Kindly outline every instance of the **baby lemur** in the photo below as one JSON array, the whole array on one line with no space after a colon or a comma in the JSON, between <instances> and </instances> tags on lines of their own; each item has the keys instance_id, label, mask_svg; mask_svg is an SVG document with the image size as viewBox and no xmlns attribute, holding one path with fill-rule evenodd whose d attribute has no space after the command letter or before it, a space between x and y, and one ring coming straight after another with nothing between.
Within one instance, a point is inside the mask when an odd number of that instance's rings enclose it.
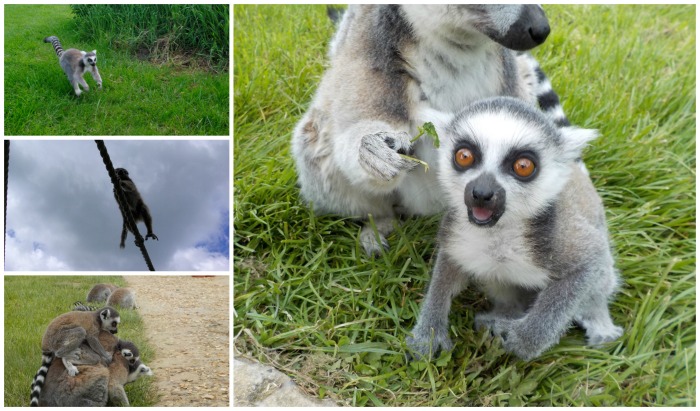
<instances>
[{"instance_id":1,"label":"baby lemur","mask_svg":"<svg viewBox=\"0 0 700 411\"><path fill-rule=\"evenodd\" d=\"M89 91L89 87L84 78L84 74L89 71L100 89L102 88L102 80L96 64L97 62L96 50L89 52L78 50L73 48L64 50L57 36L45 37L44 42L52 44L59 59L59 63L67 76L75 92L76 96L80 96L82 92L79 86L83 86L84 91Z\"/></svg>"},{"instance_id":2,"label":"baby lemur","mask_svg":"<svg viewBox=\"0 0 700 411\"><path fill-rule=\"evenodd\" d=\"M454 116L430 110L423 110L425 120L434 122L440 138L437 162L439 183L449 206L437 236L439 249L430 282L412 338L407 339L408 346L420 355L435 354L439 349L450 350L453 345L448 334L448 316L452 299L470 283L483 290L492 304L492 311L476 314L476 328L484 327L502 338L504 349L526 360L536 357L555 344L573 322L585 329L588 344L595 346L621 337L622 329L614 325L608 312L608 302L618 285L618 278L610 248L602 202L578 159L587 143L597 136L597 131L569 127L557 128L539 111L518 100L501 97L476 102Z\"/></svg>"}]
</instances>

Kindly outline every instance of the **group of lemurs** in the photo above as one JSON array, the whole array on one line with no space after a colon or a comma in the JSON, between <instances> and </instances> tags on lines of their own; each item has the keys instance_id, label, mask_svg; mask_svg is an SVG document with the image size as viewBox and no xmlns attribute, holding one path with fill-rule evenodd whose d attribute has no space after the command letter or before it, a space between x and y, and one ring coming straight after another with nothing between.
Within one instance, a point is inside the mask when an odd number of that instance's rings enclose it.
<instances>
[{"instance_id":1,"label":"group of lemurs","mask_svg":"<svg viewBox=\"0 0 700 411\"><path fill-rule=\"evenodd\" d=\"M86 296L86 302L99 303L104 303L108 306L117 306L122 308L133 309L137 308L135 292L129 288L119 287L112 284L105 284L101 283L93 286ZM82 310L88 310L91 308L80 304L79 302L74 305L82 307Z\"/></svg>"},{"instance_id":2,"label":"group of lemurs","mask_svg":"<svg viewBox=\"0 0 700 411\"><path fill-rule=\"evenodd\" d=\"M323 76L311 104L295 128L291 142L301 196L316 212L356 218L363 224L359 240L368 255L380 254L389 247L387 239L398 217L444 213L437 240L438 249L431 278L418 317L407 343L413 357L430 356L453 347L448 318L452 298L470 284L484 291L491 304L492 310L475 315L475 328L485 328L502 339L504 349L528 361L554 345L573 323L585 329L588 344L596 346L619 338L623 331L611 321L607 303L619 284L609 242L603 206L580 156L582 151L598 132L571 126L550 83L535 59L527 51L544 42L551 30L543 9L536 5L461 5L350 5L343 14L329 48L330 65ZM440 145L427 136L415 140L418 128L428 121L434 124Z\"/></svg>"},{"instance_id":3,"label":"group of lemurs","mask_svg":"<svg viewBox=\"0 0 700 411\"><path fill-rule=\"evenodd\" d=\"M107 302L108 306L97 308L87 307L78 302L73 311L62 314L52 320L47 327L42 339L42 363L32 382L30 401L30 406L83 406L130 405L123 386L143 375L153 375L151 369L140 360L139 350L133 343L118 339L116 335L121 321L119 312L112 306L119 306L125 308L136 308L135 296L132 290L108 284L97 284L88 292L87 302Z\"/></svg>"}]
</instances>

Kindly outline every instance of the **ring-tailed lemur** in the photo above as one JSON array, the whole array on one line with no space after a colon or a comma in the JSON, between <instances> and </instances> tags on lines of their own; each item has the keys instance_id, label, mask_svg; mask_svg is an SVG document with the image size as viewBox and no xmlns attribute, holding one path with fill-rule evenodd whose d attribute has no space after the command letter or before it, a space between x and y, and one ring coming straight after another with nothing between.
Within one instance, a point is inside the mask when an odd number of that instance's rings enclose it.
<instances>
[{"instance_id":1,"label":"ring-tailed lemur","mask_svg":"<svg viewBox=\"0 0 700 411\"><path fill-rule=\"evenodd\" d=\"M441 142L437 164L440 184L448 207L438 234L439 249L430 282L412 338L406 339L410 348L422 355L453 348L448 332L448 317L452 298L471 283L483 289L493 306L491 312L476 314L476 328L486 327L502 338L505 349L526 360L534 358L559 341L571 323L577 323L585 329L588 344L597 345L621 337L622 329L614 325L608 312L608 303L619 283L610 247L602 202L586 173L577 162L585 145L597 136L597 131L569 127L557 128L540 112L520 100L502 97L475 103L453 117L428 109L423 117L436 125Z\"/></svg>"},{"instance_id":2,"label":"ring-tailed lemur","mask_svg":"<svg viewBox=\"0 0 700 411\"><path fill-rule=\"evenodd\" d=\"M146 241L150 237L158 241L158 237L153 232L150 210L143 200L135 184L131 179L127 170L123 168L116 168L115 172L119 180L120 186L126 199L126 205L129 210L122 210L123 216L123 225L120 242L120 248L124 248L127 234L127 230L131 230L127 223L126 212L130 212L134 222L143 221L147 229L147 233L144 237ZM116 189L113 189L115 199L119 205Z\"/></svg>"},{"instance_id":3,"label":"ring-tailed lemur","mask_svg":"<svg viewBox=\"0 0 700 411\"><path fill-rule=\"evenodd\" d=\"M376 254L388 246L385 236L392 231L395 213L426 215L442 211L445 205L437 183L434 168L436 151L432 140L426 137L412 143L412 137L421 124L416 117L417 106L424 103L437 110L456 112L471 102L491 96L511 96L540 107L557 125L564 126L569 124L554 91L534 58L525 52L544 42L551 30L542 8L534 5L350 5L344 14L329 48L330 67L325 73L308 110L293 131L292 146L302 198L319 213L330 213L354 217L366 221L372 216L377 232L367 223L361 231L360 242L368 254ZM427 172L415 161L406 158L407 153L432 166Z\"/></svg>"},{"instance_id":4,"label":"ring-tailed lemur","mask_svg":"<svg viewBox=\"0 0 700 411\"><path fill-rule=\"evenodd\" d=\"M135 293L132 289L128 288L118 288L109 296L107 301L107 305L112 306L118 306L122 308L135 309L137 308L136 301Z\"/></svg>"},{"instance_id":5,"label":"ring-tailed lemur","mask_svg":"<svg viewBox=\"0 0 700 411\"><path fill-rule=\"evenodd\" d=\"M93 286L87 295L86 300L88 302L105 302L111 293L119 287L112 284L104 284L100 283Z\"/></svg>"},{"instance_id":6,"label":"ring-tailed lemur","mask_svg":"<svg viewBox=\"0 0 700 411\"><path fill-rule=\"evenodd\" d=\"M80 96L82 91L79 86L83 86L84 91L89 91L89 87L84 78L85 72L90 72L100 89L102 88L102 80L96 65L97 61L96 50L89 52L78 50L73 48L64 50L57 36L49 36L44 39L44 42L52 44L59 59L59 63L67 76L75 92L76 96Z\"/></svg>"}]
</instances>

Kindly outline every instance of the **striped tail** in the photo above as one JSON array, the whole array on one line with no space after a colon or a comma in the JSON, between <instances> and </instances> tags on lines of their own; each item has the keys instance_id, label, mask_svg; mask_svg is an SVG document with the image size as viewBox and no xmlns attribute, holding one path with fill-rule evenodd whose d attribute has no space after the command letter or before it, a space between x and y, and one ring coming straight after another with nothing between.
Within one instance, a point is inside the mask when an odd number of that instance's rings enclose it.
<instances>
[{"instance_id":1,"label":"striped tail","mask_svg":"<svg viewBox=\"0 0 700 411\"><path fill-rule=\"evenodd\" d=\"M519 57L525 57L534 73L535 71L537 83L535 86L535 93L539 106L546 116L558 127L566 127L571 125L563 109L558 96L552 87L551 83L535 58L528 53L524 53Z\"/></svg>"},{"instance_id":2,"label":"striped tail","mask_svg":"<svg viewBox=\"0 0 700 411\"><path fill-rule=\"evenodd\" d=\"M99 308L91 306L88 306L79 301L76 301L73 305L73 311L95 311Z\"/></svg>"},{"instance_id":3,"label":"striped tail","mask_svg":"<svg viewBox=\"0 0 700 411\"><path fill-rule=\"evenodd\" d=\"M44 40L45 43L52 43L53 46L58 57L60 58L64 51L58 37L54 36L49 36L51 37L46 37Z\"/></svg>"},{"instance_id":4,"label":"striped tail","mask_svg":"<svg viewBox=\"0 0 700 411\"><path fill-rule=\"evenodd\" d=\"M39 406L39 400L41 393L41 391L44 385L46 376L48 372L48 369L53 359L53 354L50 352L44 352L42 355L42 364L35 376L31 387L30 406L34 407Z\"/></svg>"}]
</instances>

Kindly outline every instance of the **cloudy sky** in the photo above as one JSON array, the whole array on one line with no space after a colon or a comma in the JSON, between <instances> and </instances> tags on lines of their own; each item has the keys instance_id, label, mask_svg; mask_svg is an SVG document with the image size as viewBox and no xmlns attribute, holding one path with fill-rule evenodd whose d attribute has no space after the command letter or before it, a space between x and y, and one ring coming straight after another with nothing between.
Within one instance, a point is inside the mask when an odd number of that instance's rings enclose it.
<instances>
[{"instance_id":1,"label":"cloudy sky","mask_svg":"<svg viewBox=\"0 0 700 411\"><path fill-rule=\"evenodd\" d=\"M113 187L94 141L63 141L12 140L10 149L5 260L5 271L148 271L147 267L131 233L127 236L125 249L119 249L122 217L112 192ZM144 140L105 140L114 167L126 168L151 211L154 232L160 241L149 239L145 244L156 271L229 271L230 193L229 169L231 148L228 141L194 140L182 141ZM145 225L141 221L137 225L142 236L146 234Z\"/></svg>"}]
</instances>

